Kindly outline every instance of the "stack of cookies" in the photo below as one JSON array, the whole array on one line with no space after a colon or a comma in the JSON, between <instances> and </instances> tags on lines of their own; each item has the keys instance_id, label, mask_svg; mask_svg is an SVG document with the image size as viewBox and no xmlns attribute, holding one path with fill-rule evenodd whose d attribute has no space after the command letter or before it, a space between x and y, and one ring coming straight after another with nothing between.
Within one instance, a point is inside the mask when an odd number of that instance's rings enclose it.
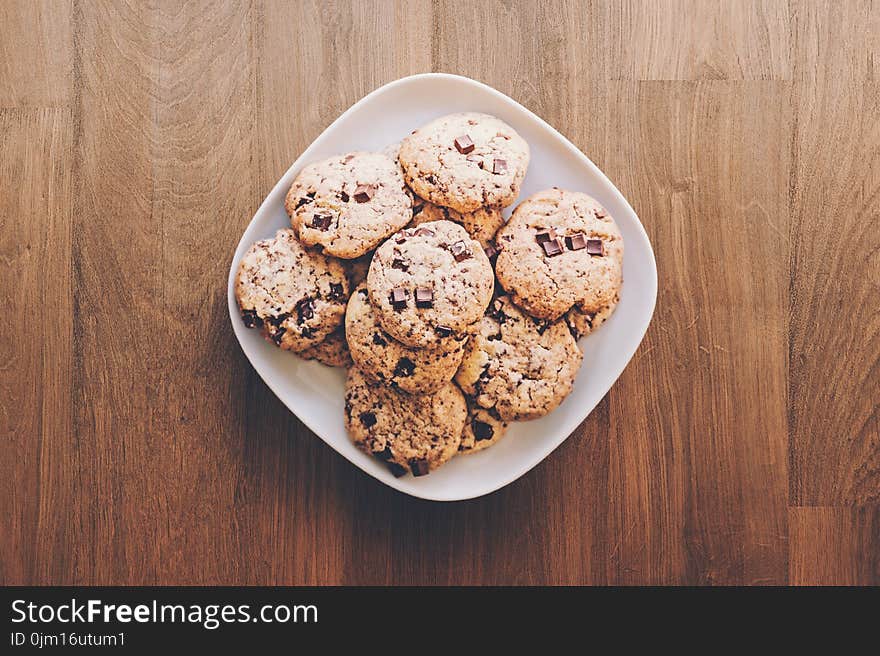
<instances>
[{"instance_id":1,"label":"stack of cookies","mask_svg":"<svg viewBox=\"0 0 880 656\"><path fill-rule=\"evenodd\" d=\"M519 204L506 224L501 211L515 202L529 163L529 146L509 125L490 115L462 113L438 118L382 153L353 152L308 165L296 178L285 200L292 227L253 245L241 261L235 288L243 320L279 347L331 366L348 367L344 424L357 447L387 463L394 475L426 475L457 454L481 450L501 439L510 422L541 417L553 410L570 392L583 358L576 340L594 330L615 310L621 284L623 239L615 223L603 207L586 194L554 188L537 193Z\"/></svg>"}]
</instances>

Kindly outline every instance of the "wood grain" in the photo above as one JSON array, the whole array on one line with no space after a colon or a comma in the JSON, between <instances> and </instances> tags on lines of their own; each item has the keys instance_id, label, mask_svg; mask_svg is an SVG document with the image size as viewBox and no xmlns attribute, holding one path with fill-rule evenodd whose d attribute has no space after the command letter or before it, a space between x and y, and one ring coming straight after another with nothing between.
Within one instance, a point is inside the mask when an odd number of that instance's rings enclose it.
<instances>
[{"instance_id":1,"label":"wood grain","mask_svg":"<svg viewBox=\"0 0 880 656\"><path fill-rule=\"evenodd\" d=\"M784 582L787 499L785 377L788 154L773 143L789 126L788 91L782 83L753 82L734 85L713 82L618 82L612 104L620 109L610 129L626 159L609 155L607 169L638 210L658 250L661 291L655 316L642 352L625 372L617 388L641 391L632 395L613 394L610 473L612 533L619 537L609 567L617 582L753 584Z\"/></svg>"},{"instance_id":2,"label":"wood grain","mask_svg":"<svg viewBox=\"0 0 880 656\"><path fill-rule=\"evenodd\" d=\"M880 81L873 67L880 59L880 6L873 2L820 7L806 2L797 14L796 31L797 60L795 89L796 125L793 142L792 217L790 378L791 494L794 505L859 505L880 503L880 255L880 121ZM833 241L838 243L839 254L831 254L828 249Z\"/></svg>"},{"instance_id":3,"label":"wood grain","mask_svg":"<svg viewBox=\"0 0 880 656\"><path fill-rule=\"evenodd\" d=\"M49 107L69 107L74 78L73 57L72 3L49 0L0 2L0 108Z\"/></svg>"},{"instance_id":4,"label":"wood grain","mask_svg":"<svg viewBox=\"0 0 880 656\"><path fill-rule=\"evenodd\" d=\"M876 507L855 509L848 508L807 507L791 509L790 515L791 547L790 582L794 585L880 585L880 512Z\"/></svg>"},{"instance_id":5,"label":"wood grain","mask_svg":"<svg viewBox=\"0 0 880 656\"><path fill-rule=\"evenodd\" d=\"M50 566L45 557L71 532L59 510L68 505L79 468L70 446L73 312L71 244L71 140L72 118L68 109L0 109L0 294L5 310L0 316L0 431L3 437L4 454L0 461L0 581L13 585L46 580Z\"/></svg>"},{"instance_id":6,"label":"wood grain","mask_svg":"<svg viewBox=\"0 0 880 656\"><path fill-rule=\"evenodd\" d=\"M878 584L880 490L878 276L880 197L879 11L872 2L532 2L528 0L208 3L167 0L147 3L108 1L4 2L0 8L0 288L4 305L0 350L0 428L7 447L0 461L0 583L331 584ZM606 171L639 213L657 254L660 288L656 314L644 342L622 377L576 433L526 477L485 498L454 504L429 503L395 493L349 465L291 415L251 369L234 340L225 311L226 272L232 251L259 203L290 163L336 116L377 85L431 69L464 74L493 85L550 121Z\"/></svg>"},{"instance_id":7,"label":"wood grain","mask_svg":"<svg viewBox=\"0 0 880 656\"><path fill-rule=\"evenodd\" d=\"M744 0L733 2L722 0L628 0L607 3L609 14L608 20L610 63L609 70L612 80L782 80L790 78L789 34L790 10L788 0Z\"/></svg>"}]
</instances>

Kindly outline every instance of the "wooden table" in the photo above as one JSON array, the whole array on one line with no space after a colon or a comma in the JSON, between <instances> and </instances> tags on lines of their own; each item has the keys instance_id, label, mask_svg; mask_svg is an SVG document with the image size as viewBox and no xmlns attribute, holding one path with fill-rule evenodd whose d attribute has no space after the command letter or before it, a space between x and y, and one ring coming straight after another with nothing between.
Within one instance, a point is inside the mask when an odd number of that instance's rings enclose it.
<instances>
[{"instance_id":1,"label":"wooden table","mask_svg":"<svg viewBox=\"0 0 880 656\"><path fill-rule=\"evenodd\" d=\"M407 2L176 3L5 0L0 5L0 252L2 302L0 356L0 582L8 584L689 584L880 583L880 5L876 2ZM640 349L616 385L572 437L529 475L489 497L453 504L424 502L395 493L348 464L291 415L253 372L233 337L226 310L226 276L233 249L263 197L293 160L337 115L379 84L425 70L461 73L497 87L559 128L606 172L637 210L656 248L660 285L656 316Z\"/></svg>"}]
</instances>

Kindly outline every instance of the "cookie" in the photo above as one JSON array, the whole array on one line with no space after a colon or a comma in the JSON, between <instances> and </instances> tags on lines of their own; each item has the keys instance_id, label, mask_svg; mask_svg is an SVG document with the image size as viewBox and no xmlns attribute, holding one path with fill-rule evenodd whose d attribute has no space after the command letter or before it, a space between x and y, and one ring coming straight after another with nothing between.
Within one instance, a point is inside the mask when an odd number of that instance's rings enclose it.
<instances>
[{"instance_id":1,"label":"cookie","mask_svg":"<svg viewBox=\"0 0 880 656\"><path fill-rule=\"evenodd\" d=\"M459 339L470 332L473 324L479 320L490 301L494 286L494 275L489 261L481 245L470 238L463 227L448 221L436 221L399 232L379 247L373 257L367 277L367 287L378 324L395 339L410 347L427 347Z\"/></svg>"},{"instance_id":2,"label":"cookie","mask_svg":"<svg viewBox=\"0 0 880 656\"><path fill-rule=\"evenodd\" d=\"M453 378L461 361L466 338L459 341L452 340L448 349L446 344L426 348L414 349L399 343L381 329L377 323L369 299L366 286L362 285L352 293L348 304L345 322L352 358L365 375L377 381L393 385L406 392L423 394L435 391Z\"/></svg>"},{"instance_id":3,"label":"cookie","mask_svg":"<svg viewBox=\"0 0 880 656\"><path fill-rule=\"evenodd\" d=\"M566 313L565 320L576 340L582 337L590 334L597 329L615 310L619 301L619 296L616 295L608 304L595 311L583 309L580 305L576 305Z\"/></svg>"},{"instance_id":4,"label":"cookie","mask_svg":"<svg viewBox=\"0 0 880 656\"><path fill-rule=\"evenodd\" d=\"M404 174L399 162L399 154L401 143L402 142L398 141L387 146L380 151L383 154L393 161L397 165L402 177Z\"/></svg>"},{"instance_id":5,"label":"cookie","mask_svg":"<svg viewBox=\"0 0 880 656\"><path fill-rule=\"evenodd\" d=\"M414 227L430 221L449 220L462 225L471 237L487 249L493 246L495 234L504 225L505 221L500 208L485 207L463 214L454 210L434 204L415 196L413 206L413 218L408 227Z\"/></svg>"},{"instance_id":6,"label":"cookie","mask_svg":"<svg viewBox=\"0 0 880 656\"><path fill-rule=\"evenodd\" d=\"M472 397L480 407L494 409L500 418L506 421L534 419L545 415L557 407L569 393L583 358L575 340L564 321L551 322L532 319L515 306L507 296L495 300L480 323L478 331L469 341L456 380L466 394Z\"/></svg>"},{"instance_id":7,"label":"cookie","mask_svg":"<svg viewBox=\"0 0 880 656\"><path fill-rule=\"evenodd\" d=\"M576 305L585 313L597 313L618 297L622 281L623 240L620 230L612 218L598 202L586 194L554 188L536 193L518 205L507 224L499 230L496 240L499 251L496 263L497 280L515 302L533 316L554 321Z\"/></svg>"},{"instance_id":8,"label":"cookie","mask_svg":"<svg viewBox=\"0 0 880 656\"><path fill-rule=\"evenodd\" d=\"M343 267L339 262L301 245L292 229L281 229L273 238L259 241L252 245L241 260L236 278L235 293L245 325L250 328L260 327L269 340L284 349L298 352L319 343L342 324L350 287Z\"/></svg>"},{"instance_id":9,"label":"cookie","mask_svg":"<svg viewBox=\"0 0 880 656\"><path fill-rule=\"evenodd\" d=\"M409 472L416 476L425 475L442 465L457 453L467 412L465 399L458 387L450 382L431 395L409 395L390 386L378 385L356 367L352 367L348 373L345 398L345 424L349 435L357 447L387 463L396 476Z\"/></svg>"},{"instance_id":10,"label":"cookie","mask_svg":"<svg viewBox=\"0 0 880 656\"><path fill-rule=\"evenodd\" d=\"M307 360L315 360L329 367L346 367L351 366L352 361L346 339L344 327L341 326L331 333L322 341L301 351L298 355Z\"/></svg>"},{"instance_id":11,"label":"cookie","mask_svg":"<svg viewBox=\"0 0 880 656\"><path fill-rule=\"evenodd\" d=\"M399 154L401 143L398 141L387 146L380 151L384 155L386 156L394 162L401 176L401 178L405 180L405 174L399 160ZM410 198L410 200L413 200L414 196L411 189L407 185L406 191Z\"/></svg>"},{"instance_id":12,"label":"cookie","mask_svg":"<svg viewBox=\"0 0 880 656\"><path fill-rule=\"evenodd\" d=\"M508 423L502 420L494 408L487 409L481 407L471 399L467 399L468 413L459 448L460 453L473 453L489 447L501 439L508 428Z\"/></svg>"},{"instance_id":13,"label":"cookie","mask_svg":"<svg viewBox=\"0 0 880 656\"><path fill-rule=\"evenodd\" d=\"M355 152L330 158L305 167L295 179L286 197L285 206L300 240L308 246L321 246L326 254L347 259L356 258L375 248L381 241L407 224L411 217L411 198L402 178L398 165L388 157L380 153Z\"/></svg>"},{"instance_id":14,"label":"cookie","mask_svg":"<svg viewBox=\"0 0 880 656\"><path fill-rule=\"evenodd\" d=\"M349 281L350 288L353 289L365 282L373 254L371 251L366 254L354 259L348 260L343 260L343 264L346 270Z\"/></svg>"},{"instance_id":15,"label":"cookie","mask_svg":"<svg viewBox=\"0 0 880 656\"><path fill-rule=\"evenodd\" d=\"M513 203L518 194L528 166L530 154L528 144L508 125L496 117L478 113L458 113L439 118L417 130L402 141L399 153L399 160L405 174L406 182L418 196L441 206L448 207L462 213L473 212L483 206L505 207Z\"/></svg>"}]
</instances>

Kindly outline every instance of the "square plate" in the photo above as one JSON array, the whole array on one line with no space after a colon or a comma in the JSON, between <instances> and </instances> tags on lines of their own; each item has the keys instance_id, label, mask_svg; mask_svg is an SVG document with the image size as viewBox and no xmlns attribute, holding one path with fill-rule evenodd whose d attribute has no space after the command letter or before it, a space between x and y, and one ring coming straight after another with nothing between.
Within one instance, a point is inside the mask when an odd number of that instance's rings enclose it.
<instances>
[{"instance_id":1,"label":"square plate","mask_svg":"<svg viewBox=\"0 0 880 656\"><path fill-rule=\"evenodd\" d=\"M490 493L519 478L544 459L574 431L608 391L636 351L653 315L657 289L656 265L650 242L635 212L614 185L583 153L542 119L497 90L468 78L444 74L423 74L400 79L371 92L340 116L305 150L268 195L247 228L235 252L229 275L228 300L232 326L246 356L272 391L311 430L352 463L389 486L416 497L446 501L467 499ZM279 228L290 226L283 200L295 176L305 164L340 153L356 150L377 151L440 115L471 110L495 115L510 124L531 146L531 162L519 199L554 185L591 194L612 213L625 239L624 280L619 307L603 327L580 341L585 357L571 394L554 412L538 420L513 423L504 439L489 449L456 458L428 476L395 478L384 465L356 449L345 432L343 415L345 371L301 359L266 342L256 330L247 330L240 319L234 293L234 279L240 259L252 242L272 236Z\"/></svg>"}]
</instances>

